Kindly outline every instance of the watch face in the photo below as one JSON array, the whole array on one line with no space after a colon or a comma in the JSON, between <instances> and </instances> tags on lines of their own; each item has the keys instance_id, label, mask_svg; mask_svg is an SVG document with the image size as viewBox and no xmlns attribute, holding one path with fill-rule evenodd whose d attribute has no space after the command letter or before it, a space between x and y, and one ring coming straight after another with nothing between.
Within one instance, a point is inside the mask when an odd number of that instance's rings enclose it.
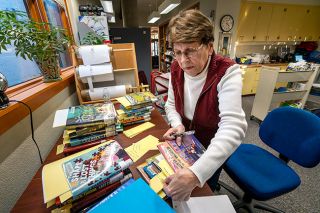
<instances>
[{"instance_id":1,"label":"watch face","mask_svg":"<svg viewBox=\"0 0 320 213\"><path fill-rule=\"evenodd\" d=\"M227 32L228 32L232 29L234 22L234 21L231 15L226 15L222 17L220 22L220 26L222 30L222 31Z\"/></svg>"}]
</instances>

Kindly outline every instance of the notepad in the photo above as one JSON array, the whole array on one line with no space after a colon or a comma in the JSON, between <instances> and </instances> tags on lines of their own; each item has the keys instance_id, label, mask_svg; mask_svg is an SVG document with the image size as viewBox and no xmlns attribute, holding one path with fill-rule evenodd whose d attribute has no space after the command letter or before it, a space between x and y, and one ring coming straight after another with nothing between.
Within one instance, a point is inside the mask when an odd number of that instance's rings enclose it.
<instances>
[{"instance_id":1,"label":"notepad","mask_svg":"<svg viewBox=\"0 0 320 213\"><path fill-rule=\"evenodd\" d=\"M127 137L132 138L137 135L155 126L154 124L150 122L145 122L147 123L144 123L140 125L130 129L123 132Z\"/></svg>"},{"instance_id":2,"label":"notepad","mask_svg":"<svg viewBox=\"0 0 320 213\"><path fill-rule=\"evenodd\" d=\"M149 184L152 189L157 193L159 193L163 188L164 182L166 178L166 177L162 172L160 173L159 173L151 179L150 180L150 184Z\"/></svg>"},{"instance_id":3,"label":"notepad","mask_svg":"<svg viewBox=\"0 0 320 213\"><path fill-rule=\"evenodd\" d=\"M127 187L111 198L105 201L103 200L89 212L91 213L112 212L124 212L139 213L143 212L154 213L172 213L175 211L171 207L156 194L142 179L138 179Z\"/></svg>"},{"instance_id":4,"label":"notepad","mask_svg":"<svg viewBox=\"0 0 320 213\"><path fill-rule=\"evenodd\" d=\"M134 162L135 162L140 158L147 152L150 150L157 150L157 145L159 145L159 139L151 135L148 136L126 148L125 150L129 155Z\"/></svg>"}]
</instances>

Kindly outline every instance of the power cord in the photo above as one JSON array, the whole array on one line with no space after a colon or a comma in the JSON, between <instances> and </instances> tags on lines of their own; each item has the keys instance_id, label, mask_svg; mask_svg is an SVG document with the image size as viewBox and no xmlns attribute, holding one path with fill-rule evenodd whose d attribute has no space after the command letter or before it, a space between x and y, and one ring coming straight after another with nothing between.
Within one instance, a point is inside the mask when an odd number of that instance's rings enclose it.
<instances>
[{"instance_id":1,"label":"power cord","mask_svg":"<svg viewBox=\"0 0 320 213\"><path fill-rule=\"evenodd\" d=\"M43 163L43 161L39 147L34 137L34 129L33 122L32 111L30 107L25 103L21 101L15 100L9 100L9 102L14 102L22 104L28 108L30 116L31 132L32 139L36 146L38 151L39 156L41 163L42 165Z\"/></svg>"}]
</instances>

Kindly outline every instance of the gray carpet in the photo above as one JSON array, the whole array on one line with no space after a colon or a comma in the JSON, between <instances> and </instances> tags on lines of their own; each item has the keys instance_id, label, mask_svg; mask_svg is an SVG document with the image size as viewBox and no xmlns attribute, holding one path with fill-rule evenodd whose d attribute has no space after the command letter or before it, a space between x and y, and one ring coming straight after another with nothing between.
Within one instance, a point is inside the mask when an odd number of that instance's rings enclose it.
<instances>
[{"instance_id":1,"label":"gray carpet","mask_svg":"<svg viewBox=\"0 0 320 213\"><path fill-rule=\"evenodd\" d=\"M320 165L310 169L301 167L294 163L290 162L289 165L297 172L301 179L301 184L298 188L291 192L287 194L271 200L267 201L267 203L288 213L316 213L320 212ZM245 143L255 144L260 146L274 153L276 153L266 147L267 146L262 143L258 135L259 124L255 121L252 121L249 119L252 107L254 96L243 97L243 108L246 114L248 124L248 128L244 142ZM219 179L236 189L241 191L232 181L224 171L223 171ZM235 198L229 193L223 189L221 189L220 194L227 194L231 200L231 201L235 201ZM320 97L314 96L310 96L309 99L310 100L320 103ZM263 212L267 212L262 210L257 210L258 213Z\"/></svg>"}]
</instances>

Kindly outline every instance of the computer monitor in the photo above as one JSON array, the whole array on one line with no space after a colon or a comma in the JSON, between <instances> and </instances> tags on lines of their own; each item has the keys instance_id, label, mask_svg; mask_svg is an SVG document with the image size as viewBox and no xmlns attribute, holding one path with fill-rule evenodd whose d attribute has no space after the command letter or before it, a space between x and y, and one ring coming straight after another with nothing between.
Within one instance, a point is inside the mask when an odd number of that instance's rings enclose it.
<instances>
[{"instance_id":1,"label":"computer monitor","mask_svg":"<svg viewBox=\"0 0 320 213\"><path fill-rule=\"evenodd\" d=\"M295 55L295 59L297 63L298 62L303 61L303 59L302 55Z\"/></svg>"}]
</instances>

